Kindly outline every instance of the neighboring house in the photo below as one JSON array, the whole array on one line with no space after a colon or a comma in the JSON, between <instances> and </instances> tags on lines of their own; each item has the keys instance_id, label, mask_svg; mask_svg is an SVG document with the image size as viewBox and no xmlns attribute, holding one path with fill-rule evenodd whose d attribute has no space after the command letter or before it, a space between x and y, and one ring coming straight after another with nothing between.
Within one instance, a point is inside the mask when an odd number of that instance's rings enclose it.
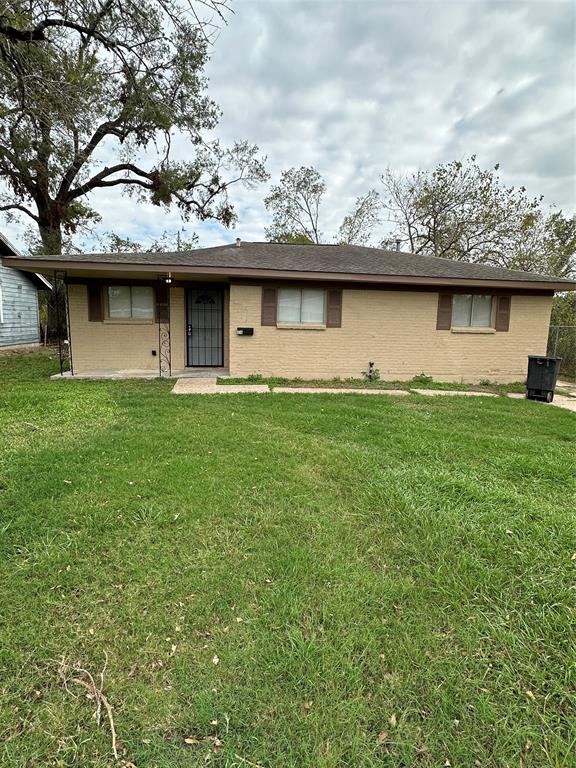
<instances>
[{"instance_id":1,"label":"neighboring house","mask_svg":"<svg viewBox=\"0 0 576 768\"><path fill-rule=\"evenodd\" d=\"M40 328L37 290L51 290L51 284L40 275L33 272L25 272L0 265L0 349L39 345L40 341ZM0 234L0 257L10 256L21 258L17 250Z\"/></svg>"},{"instance_id":2,"label":"neighboring house","mask_svg":"<svg viewBox=\"0 0 576 768\"><path fill-rule=\"evenodd\" d=\"M553 291L576 290L576 281L394 251L342 245L298 245L238 242L232 245L173 253L86 254L35 258L4 258L6 265L29 271L58 272L68 286L72 372L146 371L169 375L195 368L241 376L255 374L310 378L359 377L371 360L384 378L405 380L423 372L438 380L476 382L482 379L503 382L520 380L525 376L528 354L545 354Z\"/></svg>"}]
</instances>

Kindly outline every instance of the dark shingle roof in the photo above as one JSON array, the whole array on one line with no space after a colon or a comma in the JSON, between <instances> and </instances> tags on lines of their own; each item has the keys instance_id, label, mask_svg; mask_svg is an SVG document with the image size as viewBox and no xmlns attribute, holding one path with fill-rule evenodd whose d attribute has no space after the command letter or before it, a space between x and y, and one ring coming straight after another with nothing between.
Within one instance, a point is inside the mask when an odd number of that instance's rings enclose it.
<instances>
[{"instance_id":1,"label":"dark shingle roof","mask_svg":"<svg viewBox=\"0 0 576 768\"><path fill-rule=\"evenodd\" d=\"M221 268L225 274L227 268L323 273L331 273L418 278L439 278L477 280L501 280L536 282L563 282L560 278L478 264L420 255L392 250L349 245L308 245L261 242L242 242L240 246L234 244L181 252L155 253L86 253L43 257L47 262L72 261L80 267L83 262L102 264L151 265L175 268L179 266Z\"/></svg>"}]
</instances>

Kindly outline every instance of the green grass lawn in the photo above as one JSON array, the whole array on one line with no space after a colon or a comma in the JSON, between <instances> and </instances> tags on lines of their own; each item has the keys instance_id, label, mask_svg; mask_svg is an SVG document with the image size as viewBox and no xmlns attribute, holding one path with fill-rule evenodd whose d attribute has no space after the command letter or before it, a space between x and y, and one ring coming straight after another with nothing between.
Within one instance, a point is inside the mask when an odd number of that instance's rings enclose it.
<instances>
[{"instance_id":1,"label":"green grass lawn","mask_svg":"<svg viewBox=\"0 0 576 768\"><path fill-rule=\"evenodd\" d=\"M135 765L139 768L188 768L196 766L285 768L575 766L575 687L576 415L538 403L497 398L457 398L263 395L171 396L171 381L47 381L56 365L44 355L0 358L0 764L4 767ZM97 704L71 679L66 688L57 672L61 660L98 676L108 656L103 689L112 707L121 760L114 762L106 715L99 726L93 717Z\"/></svg>"}]
</instances>

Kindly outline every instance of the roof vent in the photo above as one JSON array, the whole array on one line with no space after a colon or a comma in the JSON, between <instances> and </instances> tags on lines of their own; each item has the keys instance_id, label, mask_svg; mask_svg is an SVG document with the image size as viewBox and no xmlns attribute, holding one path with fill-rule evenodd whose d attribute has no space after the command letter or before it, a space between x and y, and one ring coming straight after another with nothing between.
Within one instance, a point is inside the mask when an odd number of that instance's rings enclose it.
<instances>
[{"instance_id":1,"label":"roof vent","mask_svg":"<svg viewBox=\"0 0 576 768\"><path fill-rule=\"evenodd\" d=\"M401 240L397 238L395 241L396 249L396 251L400 251L400 248Z\"/></svg>"},{"instance_id":2,"label":"roof vent","mask_svg":"<svg viewBox=\"0 0 576 768\"><path fill-rule=\"evenodd\" d=\"M236 246L239 247L240 247L242 242L241 239L242 238L238 238L240 237L236 238Z\"/></svg>"}]
</instances>

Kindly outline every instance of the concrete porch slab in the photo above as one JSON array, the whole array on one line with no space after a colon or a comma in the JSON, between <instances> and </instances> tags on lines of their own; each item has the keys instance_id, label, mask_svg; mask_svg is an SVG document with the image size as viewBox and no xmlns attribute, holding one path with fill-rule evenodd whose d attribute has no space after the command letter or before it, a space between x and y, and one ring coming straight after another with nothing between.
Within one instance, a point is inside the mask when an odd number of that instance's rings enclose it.
<instances>
[{"instance_id":1,"label":"concrete porch slab","mask_svg":"<svg viewBox=\"0 0 576 768\"><path fill-rule=\"evenodd\" d=\"M431 389L418 389L414 388L409 391L422 395L429 396L469 396L498 397L497 394L488 392L472 391L445 390Z\"/></svg>"},{"instance_id":2,"label":"concrete porch slab","mask_svg":"<svg viewBox=\"0 0 576 768\"><path fill-rule=\"evenodd\" d=\"M202 380L208 380L215 383L218 376L227 376L228 372L221 369L208 369L189 369L173 370L170 376L166 376L160 377L157 369L123 369L113 370L97 369L73 374L69 371L52 375L50 379L103 379L107 380L132 379L149 379L162 378Z\"/></svg>"},{"instance_id":3,"label":"concrete porch slab","mask_svg":"<svg viewBox=\"0 0 576 768\"><path fill-rule=\"evenodd\" d=\"M123 370L96 370L86 371L72 375L71 371L67 371L62 374L58 373L51 376L50 379L67 379L74 380L89 379L94 380L99 379L110 380L133 379L152 379L160 377L157 371L129 369Z\"/></svg>"}]
</instances>

